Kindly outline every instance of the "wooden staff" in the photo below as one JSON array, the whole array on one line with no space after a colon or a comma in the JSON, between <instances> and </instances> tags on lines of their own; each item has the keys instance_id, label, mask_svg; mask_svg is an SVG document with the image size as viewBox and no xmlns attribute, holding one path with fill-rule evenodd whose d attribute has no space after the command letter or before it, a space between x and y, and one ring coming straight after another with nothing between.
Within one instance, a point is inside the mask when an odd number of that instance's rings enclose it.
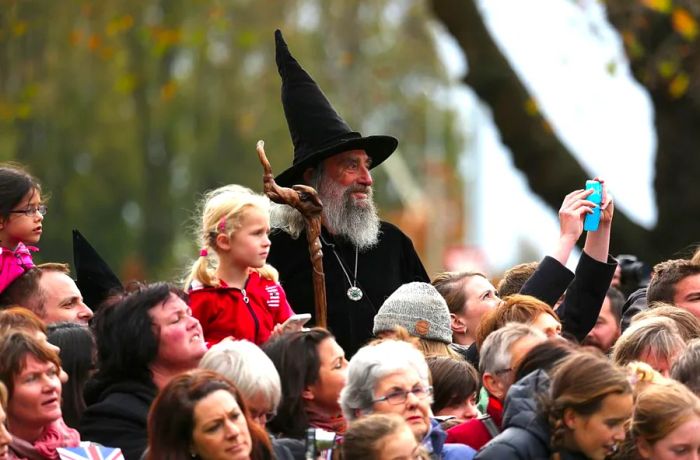
<instances>
[{"instance_id":1,"label":"wooden staff","mask_svg":"<svg viewBox=\"0 0 700 460\"><path fill-rule=\"evenodd\" d=\"M320 240L322 204L317 192L314 188L304 185L294 185L290 188L278 186L274 180L271 167L264 150L264 141L258 140L256 148L263 170L263 180L264 192L273 202L291 206L298 210L304 218L309 251L313 272L313 280L315 307L315 326L327 328L327 306L325 284L325 277L322 256L322 248Z\"/></svg>"}]
</instances>

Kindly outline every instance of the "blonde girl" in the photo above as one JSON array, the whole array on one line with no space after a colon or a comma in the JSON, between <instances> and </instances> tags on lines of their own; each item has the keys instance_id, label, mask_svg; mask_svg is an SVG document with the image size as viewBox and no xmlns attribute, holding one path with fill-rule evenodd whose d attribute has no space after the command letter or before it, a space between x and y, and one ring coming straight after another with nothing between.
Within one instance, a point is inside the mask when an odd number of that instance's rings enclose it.
<instances>
[{"instance_id":1,"label":"blonde girl","mask_svg":"<svg viewBox=\"0 0 700 460\"><path fill-rule=\"evenodd\" d=\"M268 340L276 326L282 323L293 314L283 289L277 281L278 276L276 270L265 263L270 249L269 199L239 185L228 185L206 193L202 204L201 225L198 237L201 245L200 256L192 266L191 273L186 282L186 288L189 292L192 311L202 324L205 338L211 345L227 337L248 340L260 345Z\"/></svg>"}]
</instances>

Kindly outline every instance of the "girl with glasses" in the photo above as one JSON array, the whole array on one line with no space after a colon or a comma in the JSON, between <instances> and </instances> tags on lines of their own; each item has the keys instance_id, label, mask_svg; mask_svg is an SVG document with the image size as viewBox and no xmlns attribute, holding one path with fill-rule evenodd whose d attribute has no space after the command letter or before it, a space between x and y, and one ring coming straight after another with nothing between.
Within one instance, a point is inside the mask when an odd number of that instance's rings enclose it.
<instances>
[{"instance_id":1,"label":"girl with glasses","mask_svg":"<svg viewBox=\"0 0 700 460\"><path fill-rule=\"evenodd\" d=\"M41 187L37 179L19 167L11 164L0 165L0 292L4 291L6 287L34 265L29 250L38 250L30 245L38 243L41 237L43 217L46 213L46 206L41 203Z\"/></svg>"}]
</instances>

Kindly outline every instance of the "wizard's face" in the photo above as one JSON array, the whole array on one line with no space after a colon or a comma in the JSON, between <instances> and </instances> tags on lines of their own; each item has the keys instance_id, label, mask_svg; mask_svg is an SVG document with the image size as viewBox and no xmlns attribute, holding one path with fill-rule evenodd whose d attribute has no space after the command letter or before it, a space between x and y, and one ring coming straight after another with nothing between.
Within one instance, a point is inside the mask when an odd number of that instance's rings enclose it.
<instances>
[{"instance_id":1,"label":"wizard's face","mask_svg":"<svg viewBox=\"0 0 700 460\"><path fill-rule=\"evenodd\" d=\"M330 157L324 160L323 167L325 178L335 183L333 187L326 187L325 194L337 199L341 196L344 203L360 207L367 207L372 198L372 187L373 182L370 171L371 159L364 150L351 150Z\"/></svg>"}]
</instances>

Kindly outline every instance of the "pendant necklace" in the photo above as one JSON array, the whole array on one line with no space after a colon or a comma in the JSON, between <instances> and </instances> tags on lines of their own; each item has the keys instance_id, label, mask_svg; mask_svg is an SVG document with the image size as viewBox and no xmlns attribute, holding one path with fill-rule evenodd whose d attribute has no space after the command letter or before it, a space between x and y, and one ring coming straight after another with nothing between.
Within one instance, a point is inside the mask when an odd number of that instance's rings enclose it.
<instances>
[{"instance_id":1,"label":"pendant necklace","mask_svg":"<svg viewBox=\"0 0 700 460\"><path fill-rule=\"evenodd\" d=\"M345 268L345 266L335 249L335 245L327 242L321 237L320 237L323 243L330 247L339 263L342 270L347 279L350 286L346 292L347 297L351 300L356 302L363 298L363 293L361 289L357 285L358 256L358 249L359 248L355 247L355 252L354 281L351 281L348 271Z\"/></svg>"}]
</instances>

